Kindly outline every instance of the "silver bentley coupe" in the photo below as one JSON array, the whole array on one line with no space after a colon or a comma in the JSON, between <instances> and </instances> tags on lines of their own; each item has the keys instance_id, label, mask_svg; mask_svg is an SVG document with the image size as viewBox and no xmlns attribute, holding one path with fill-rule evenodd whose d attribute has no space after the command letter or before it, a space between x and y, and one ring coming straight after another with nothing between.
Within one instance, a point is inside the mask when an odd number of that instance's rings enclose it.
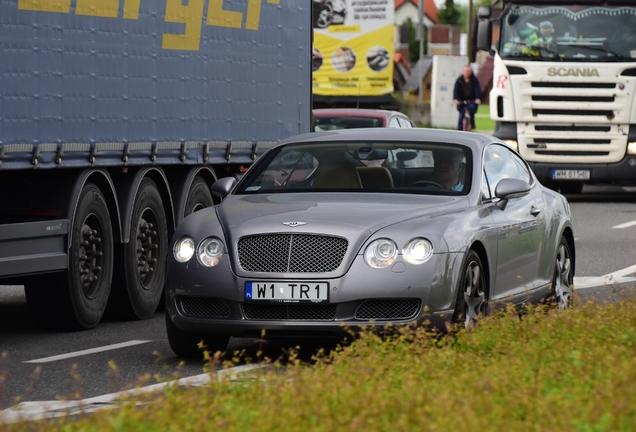
<instances>
[{"instance_id":1,"label":"silver bentley coupe","mask_svg":"<svg viewBox=\"0 0 636 432\"><path fill-rule=\"evenodd\" d=\"M563 309L571 306L575 256L575 245L569 204L563 196L542 186L523 159L497 138L466 132L418 129L383 129L377 128L310 133L289 138L264 154L238 182L231 176L214 182L210 192L222 199L221 203L188 216L180 223L172 239L167 267L166 324L170 345L177 356L200 356L199 343L202 339L210 350L225 349L230 337L269 337L275 338L338 337L348 329L414 323L446 328L448 323L470 324L478 317L506 304L520 305L544 302Z\"/></svg>"}]
</instances>

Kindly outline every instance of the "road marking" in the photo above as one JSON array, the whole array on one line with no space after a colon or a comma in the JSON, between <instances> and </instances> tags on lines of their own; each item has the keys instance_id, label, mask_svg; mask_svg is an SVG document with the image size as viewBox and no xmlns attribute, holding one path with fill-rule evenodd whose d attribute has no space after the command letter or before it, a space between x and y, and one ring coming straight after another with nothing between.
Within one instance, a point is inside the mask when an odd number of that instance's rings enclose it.
<instances>
[{"instance_id":1,"label":"road marking","mask_svg":"<svg viewBox=\"0 0 636 432\"><path fill-rule=\"evenodd\" d=\"M636 265L628 267L599 277L574 277L574 284L575 290L615 285L617 284L634 282L636 281L636 277L626 277L636 272Z\"/></svg>"},{"instance_id":2,"label":"road marking","mask_svg":"<svg viewBox=\"0 0 636 432\"><path fill-rule=\"evenodd\" d=\"M242 373L252 370L270 366L269 362L239 366L218 371L214 374L206 373L166 382L151 385L130 390L113 393L75 401L40 401L22 402L15 407L10 408L0 411L0 425L5 424L26 421L32 421L78 414L83 413L91 413L103 409L110 409L119 407L118 403L125 397L160 391L169 386L175 385L182 386L195 386L199 387L207 385L214 378L219 381L236 379Z\"/></svg>"},{"instance_id":3,"label":"road marking","mask_svg":"<svg viewBox=\"0 0 636 432\"><path fill-rule=\"evenodd\" d=\"M79 351L49 357L26 361L22 363L46 363L70 358L117 349L122 348L138 345L150 342L149 340L131 340L131 341L115 344Z\"/></svg>"},{"instance_id":4,"label":"road marking","mask_svg":"<svg viewBox=\"0 0 636 432\"><path fill-rule=\"evenodd\" d=\"M614 229L622 229L630 227L636 225L636 221L630 221L632 222L628 222L621 224L611 227Z\"/></svg>"}]
</instances>

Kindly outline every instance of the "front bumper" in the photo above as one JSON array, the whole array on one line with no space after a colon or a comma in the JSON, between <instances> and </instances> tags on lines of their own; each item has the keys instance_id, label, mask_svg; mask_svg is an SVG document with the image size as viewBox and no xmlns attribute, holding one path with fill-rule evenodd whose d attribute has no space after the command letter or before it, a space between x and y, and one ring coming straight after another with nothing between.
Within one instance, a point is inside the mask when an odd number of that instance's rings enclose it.
<instances>
[{"instance_id":1,"label":"front bumper","mask_svg":"<svg viewBox=\"0 0 636 432\"><path fill-rule=\"evenodd\" d=\"M569 164L561 163L527 162L538 179L543 182L548 181L554 181L552 177L552 171L557 169L560 170L590 170L590 180L585 180L586 183L636 183L636 156L628 155L621 161L617 163L605 164L600 163L594 164Z\"/></svg>"},{"instance_id":2,"label":"front bumper","mask_svg":"<svg viewBox=\"0 0 636 432\"><path fill-rule=\"evenodd\" d=\"M166 287L166 309L174 324L183 331L201 335L218 335L238 337L260 337L262 330L266 331L267 337L337 337L366 326L384 327L402 324L426 324L443 330L452 317L463 253L444 253L434 255L428 262L420 266L407 265L398 258L393 268L372 269L365 265L361 256L357 256L347 273L337 278L323 280L329 282L330 292L328 301L319 303L280 303L244 300L245 282L264 279L260 278L251 279L235 276L226 260L224 268L189 268L172 260L168 263L168 279ZM325 306L334 312L328 317L318 320L304 316L285 319L261 319L259 315L246 312L246 305L272 305L271 308L307 306ZM414 312L398 318L375 319L369 314L360 317L359 308L366 302L406 303L417 301ZM223 303L222 312L214 316L189 313L183 306L182 298ZM292 281L302 280L297 273L293 278L289 274L285 279ZM277 277L269 280L281 280Z\"/></svg>"}]
</instances>

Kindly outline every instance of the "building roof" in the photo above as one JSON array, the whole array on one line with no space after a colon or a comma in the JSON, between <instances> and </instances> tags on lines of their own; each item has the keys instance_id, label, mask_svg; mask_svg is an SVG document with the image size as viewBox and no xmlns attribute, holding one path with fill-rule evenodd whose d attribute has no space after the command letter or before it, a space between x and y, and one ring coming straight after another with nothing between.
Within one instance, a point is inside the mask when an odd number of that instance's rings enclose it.
<instances>
[{"instance_id":1,"label":"building roof","mask_svg":"<svg viewBox=\"0 0 636 432\"><path fill-rule=\"evenodd\" d=\"M435 0L424 0L425 13L426 17L430 19L433 23L439 24L439 19L438 21L437 15L439 11L434 1ZM419 4L419 0L395 0L395 11L401 7L406 3L410 2L412 4L417 8Z\"/></svg>"}]
</instances>

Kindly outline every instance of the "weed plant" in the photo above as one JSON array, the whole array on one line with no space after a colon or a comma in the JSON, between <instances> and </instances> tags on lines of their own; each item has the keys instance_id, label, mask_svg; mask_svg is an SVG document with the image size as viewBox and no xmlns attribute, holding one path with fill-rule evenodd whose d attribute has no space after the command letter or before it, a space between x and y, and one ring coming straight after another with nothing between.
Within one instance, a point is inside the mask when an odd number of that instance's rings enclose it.
<instances>
[{"instance_id":1,"label":"weed plant","mask_svg":"<svg viewBox=\"0 0 636 432\"><path fill-rule=\"evenodd\" d=\"M119 408L71 418L5 425L6 430L117 431L466 431L636 431L636 300L626 300L613 304L586 303L568 311L547 310L543 307L529 308L521 319L511 310L481 320L476 327L440 335L417 328L398 328L394 334L386 336L371 330L358 334L352 345L315 358L310 366L291 356L288 362L254 372L248 380L216 382L201 388L170 387L160 394L130 400ZM211 371L219 365L219 355L209 358Z\"/></svg>"}]
</instances>

